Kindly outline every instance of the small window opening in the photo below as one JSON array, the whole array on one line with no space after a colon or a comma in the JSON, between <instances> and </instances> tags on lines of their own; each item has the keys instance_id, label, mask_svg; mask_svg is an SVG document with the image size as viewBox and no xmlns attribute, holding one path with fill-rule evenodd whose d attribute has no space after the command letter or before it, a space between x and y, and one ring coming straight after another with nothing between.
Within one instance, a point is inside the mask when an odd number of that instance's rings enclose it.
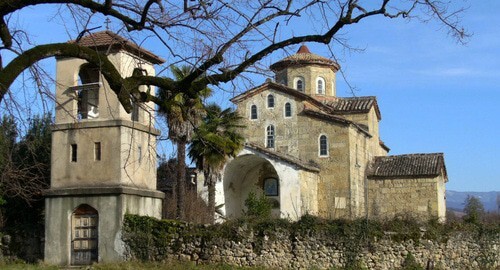
<instances>
[{"instance_id":1,"label":"small window opening","mask_svg":"<svg viewBox=\"0 0 500 270\"><path fill-rule=\"evenodd\" d=\"M268 95L267 100L268 108L274 108L275 102L274 96L272 95Z\"/></svg>"},{"instance_id":2,"label":"small window opening","mask_svg":"<svg viewBox=\"0 0 500 270\"><path fill-rule=\"evenodd\" d=\"M257 106L256 105L252 105L251 108L251 119L253 119L253 120L258 118L257 110Z\"/></svg>"},{"instance_id":3,"label":"small window opening","mask_svg":"<svg viewBox=\"0 0 500 270\"><path fill-rule=\"evenodd\" d=\"M96 161L100 161L101 159L101 143L99 142L95 142L94 145L94 158Z\"/></svg>"},{"instance_id":4,"label":"small window opening","mask_svg":"<svg viewBox=\"0 0 500 270\"><path fill-rule=\"evenodd\" d=\"M303 81L300 79L298 79L296 83L296 89L299 91L303 92Z\"/></svg>"},{"instance_id":5,"label":"small window opening","mask_svg":"<svg viewBox=\"0 0 500 270\"><path fill-rule=\"evenodd\" d=\"M324 80L322 78L318 78L317 83L317 93L320 94L324 94Z\"/></svg>"},{"instance_id":6,"label":"small window opening","mask_svg":"<svg viewBox=\"0 0 500 270\"><path fill-rule=\"evenodd\" d=\"M77 144L71 144L71 162L77 162Z\"/></svg>"},{"instance_id":7,"label":"small window opening","mask_svg":"<svg viewBox=\"0 0 500 270\"><path fill-rule=\"evenodd\" d=\"M285 117L290 117L292 116L292 112L291 105L288 101L286 104L285 102Z\"/></svg>"},{"instance_id":8,"label":"small window opening","mask_svg":"<svg viewBox=\"0 0 500 270\"><path fill-rule=\"evenodd\" d=\"M327 156L328 154L328 144L327 137L325 135L321 135L319 140L319 144L320 150L319 152L320 156Z\"/></svg>"},{"instance_id":9,"label":"small window opening","mask_svg":"<svg viewBox=\"0 0 500 270\"><path fill-rule=\"evenodd\" d=\"M269 125L271 126L268 126L266 131L267 135L267 139L266 146L268 148L274 148L275 143L274 138L275 140L275 129L273 125Z\"/></svg>"},{"instance_id":10,"label":"small window opening","mask_svg":"<svg viewBox=\"0 0 500 270\"><path fill-rule=\"evenodd\" d=\"M138 146L138 162L141 163L142 161L142 147L140 146Z\"/></svg>"}]
</instances>

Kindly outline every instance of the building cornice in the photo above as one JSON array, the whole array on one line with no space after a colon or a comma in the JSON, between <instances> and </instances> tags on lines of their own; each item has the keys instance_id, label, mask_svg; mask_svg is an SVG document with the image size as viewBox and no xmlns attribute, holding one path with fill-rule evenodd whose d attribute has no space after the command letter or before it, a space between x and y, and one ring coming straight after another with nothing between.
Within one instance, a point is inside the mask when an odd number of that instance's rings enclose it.
<instances>
[{"instance_id":1,"label":"building cornice","mask_svg":"<svg viewBox=\"0 0 500 270\"><path fill-rule=\"evenodd\" d=\"M135 195L145 197L149 197L162 199L165 197L165 193L155 190L145 189L141 189L123 186L105 186L101 187L88 187L66 188L53 188L41 191L44 197L56 197L79 196L91 196L114 195L122 195L120 194Z\"/></svg>"},{"instance_id":2,"label":"building cornice","mask_svg":"<svg viewBox=\"0 0 500 270\"><path fill-rule=\"evenodd\" d=\"M126 120L82 120L72 123L61 123L52 125L51 130L54 131L59 131L80 129L97 128L120 127L125 127L144 132L148 133L155 136L159 136L161 133L159 130L151 126L147 126L143 124L134 121Z\"/></svg>"}]
</instances>

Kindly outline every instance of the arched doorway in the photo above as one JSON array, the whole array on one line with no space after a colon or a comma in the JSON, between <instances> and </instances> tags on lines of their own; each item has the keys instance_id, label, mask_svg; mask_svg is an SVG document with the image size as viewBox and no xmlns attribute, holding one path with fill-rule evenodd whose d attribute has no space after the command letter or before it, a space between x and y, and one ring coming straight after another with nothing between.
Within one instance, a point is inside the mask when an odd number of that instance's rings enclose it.
<instances>
[{"instance_id":1,"label":"arched doorway","mask_svg":"<svg viewBox=\"0 0 500 270\"><path fill-rule=\"evenodd\" d=\"M71 251L71 265L88 265L98 261L98 213L96 209L86 204L82 204L73 211L71 220L72 224Z\"/></svg>"},{"instance_id":2,"label":"arched doorway","mask_svg":"<svg viewBox=\"0 0 500 270\"><path fill-rule=\"evenodd\" d=\"M251 154L247 154L236 158L226 165L223 181L226 217L231 218L236 218L241 216L246 208L244 203L251 191L258 196L265 196L271 200L273 204L273 208L272 212L273 216L280 217L280 178L275 168L269 161L262 157Z\"/></svg>"}]
</instances>

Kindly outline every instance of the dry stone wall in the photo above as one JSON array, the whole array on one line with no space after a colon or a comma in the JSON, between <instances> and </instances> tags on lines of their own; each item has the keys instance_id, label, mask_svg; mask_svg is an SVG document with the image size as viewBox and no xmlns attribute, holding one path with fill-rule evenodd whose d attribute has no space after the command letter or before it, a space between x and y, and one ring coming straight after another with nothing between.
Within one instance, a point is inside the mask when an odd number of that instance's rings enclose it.
<instances>
[{"instance_id":1,"label":"dry stone wall","mask_svg":"<svg viewBox=\"0 0 500 270\"><path fill-rule=\"evenodd\" d=\"M399 269L407 257L411 255L420 266L434 265L434 269L498 269L500 258L500 235L497 231L493 234L455 232L447 234L443 239L427 240L422 237L415 239L389 233L385 233L378 236L363 237L363 230L348 234L343 233L333 234L322 230L313 232L305 227L299 230L284 226L271 222L262 224L258 227L252 227L245 223L228 225L202 226L185 224L172 221L158 221L148 218L145 222L134 216L127 216L123 241L127 244L127 259L134 259L160 261L177 260L193 261L200 264L212 263L220 263L239 266L259 266L277 269L326 269L349 266L358 268L379 269Z\"/></svg>"}]
</instances>

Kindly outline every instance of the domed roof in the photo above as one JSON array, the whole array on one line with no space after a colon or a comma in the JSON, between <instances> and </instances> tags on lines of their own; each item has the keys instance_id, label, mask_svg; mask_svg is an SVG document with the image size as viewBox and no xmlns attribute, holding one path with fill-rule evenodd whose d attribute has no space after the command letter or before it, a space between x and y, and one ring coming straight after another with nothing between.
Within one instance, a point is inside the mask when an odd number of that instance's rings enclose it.
<instances>
[{"instance_id":1,"label":"domed roof","mask_svg":"<svg viewBox=\"0 0 500 270\"><path fill-rule=\"evenodd\" d=\"M314 65L318 65L327 67L331 68L334 72L338 71L341 67L336 62L327 58L311 53L306 45L302 45L299 49L296 54L292 55L281 60L271 65L270 69L274 71L279 71L285 68L296 66Z\"/></svg>"}]
</instances>

